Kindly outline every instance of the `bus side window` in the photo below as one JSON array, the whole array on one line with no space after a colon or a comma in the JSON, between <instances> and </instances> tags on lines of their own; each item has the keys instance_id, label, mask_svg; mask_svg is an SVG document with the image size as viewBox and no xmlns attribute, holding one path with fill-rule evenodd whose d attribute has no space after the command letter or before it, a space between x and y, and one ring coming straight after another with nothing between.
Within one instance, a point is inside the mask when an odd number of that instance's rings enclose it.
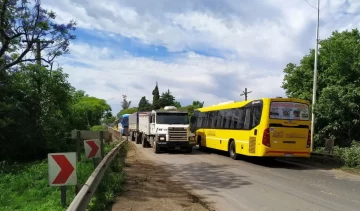
<instances>
[{"instance_id":1,"label":"bus side window","mask_svg":"<svg viewBox=\"0 0 360 211\"><path fill-rule=\"evenodd\" d=\"M252 121L252 128L253 128L260 124L261 119L262 107L261 105L254 105L252 108L252 116L253 114Z\"/></svg>"},{"instance_id":2,"label":"bus side window","mask_svg":"<svg viewBox=\"0 0 360 211\"><path fill-rule=\"evenodd\" d=\"M231 109L232 122L230 126L231 129L235 129L237 128L238 120L238 109L234 108L235 109Z\"/></svg>"},{"instance_id":3,"label":"bus side window","mask_svg":"<svg viewBox=\"0 0 360 211\"><path fill-rule=\"evenodd\" d=\"M203 119L204 113L200 112L197 113L193 115L197 116L196 117L196 124L195 122L196 128L201 128L201 126Z\"/></svg>"},{"instance_id":4,"label":"bus side window","mask_svg":"<svg viewBox=\"0 0 360 211\"><path fill-rule=\"evenodd\" d=\"M207 113L204 113L202 124L201 128L202 127L203 128L210 128L208 127L209 117L209 112L205 112Z\"/></svg>"},{"instance_id":5,"label":"bus side window","mask_svg":"<svg viewBox=\"0 0 360 211\"><path fill-rule=\"evenodd\" d=\"M244 129L245 116L246 112L245 114L246 110L243 108L239 109L238 108L239 112L238 114L239 122L237 128L238 129Z\"/></svg>"},{"instance_id":6,"label":"bus side window","mask_svg":"<svg viewBox=\"0 0 360 211\"><path fill-rule=\"evenodd\" d=\"M209 127L213 129L218 128L219 119L220 115L219 117L219 112L217 111L212 111L211 114L211 127Z\"/></svg>"},{"instance_id":7,"label":"bus side window","mask_svg":"<svg viewBox=\"0 0 360 211\"><path fill-rule=\"evenodd\" d=\"M246 111L245 115L244 124L244 128L245 130L249 130L251 125L251 116L252 118L251 112L252 114L251 109L252 111L251 107L249 107L245 109L245 113Z\"/></svg>"}]
</instances>

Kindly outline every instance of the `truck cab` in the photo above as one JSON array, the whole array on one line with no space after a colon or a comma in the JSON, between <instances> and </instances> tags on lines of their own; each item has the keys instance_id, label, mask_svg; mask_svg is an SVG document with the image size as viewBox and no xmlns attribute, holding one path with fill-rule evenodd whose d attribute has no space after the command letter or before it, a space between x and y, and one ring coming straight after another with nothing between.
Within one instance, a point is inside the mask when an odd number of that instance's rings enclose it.
<instances>
[{"instance_id":1,"label":"truck cab","mask_svg":"<svg viewBox=\"0 0 360 211\"><path fill-rule=\"evenodd\" d=\"M189 123L188 112L178 111L176 107L172 106L167 106L162 110L153 110L150 114L150 127L149 136L146 141L153 147L155 153L159 153L163 148L170 149L185 149L188 153L192 152L193 145L195 145L195 142L190 134L189 127Z\"/></svg>"}]
</instances>

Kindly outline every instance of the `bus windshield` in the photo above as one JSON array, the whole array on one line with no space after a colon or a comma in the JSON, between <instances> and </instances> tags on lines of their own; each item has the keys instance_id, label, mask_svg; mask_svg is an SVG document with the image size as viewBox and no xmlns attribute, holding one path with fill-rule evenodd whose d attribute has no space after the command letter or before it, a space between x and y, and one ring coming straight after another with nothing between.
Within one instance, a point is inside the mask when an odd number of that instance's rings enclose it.
<instances>
[{"instance_id":1,"label":"bus windshield","mask_svg":"<svg viewBox=\"0 0 360 211\"><path fill-rule=\"evenodd\" d=\"M293 120L309 120L309 107L307 104L290 102L271 102L270 109L270 118L272 119Z\"/></svg>"},{"instance_id":2,"label":"bus windshield","mask_svg":"<svg viewBox=\"0 0 360 211\"><path fill-rule=\"evenodd\" d=\"M156 123L159 124L189 124L188 114L184 113L158 113L156 117Z\"/></svg>"}]
</instances>

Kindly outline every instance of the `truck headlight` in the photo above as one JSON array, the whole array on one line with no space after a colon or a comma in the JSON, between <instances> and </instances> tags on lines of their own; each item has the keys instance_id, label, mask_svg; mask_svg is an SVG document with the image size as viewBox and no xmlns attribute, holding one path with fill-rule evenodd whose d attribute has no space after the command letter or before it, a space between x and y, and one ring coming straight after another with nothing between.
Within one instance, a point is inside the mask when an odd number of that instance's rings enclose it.
<instances>
[{"instance_id":1,"label":"truck headlight","mask_svg":"<svg viewBox=\"0 0 360 211\"><path fill-rule=\"evenodd\" d=\"M159 137L159 141L160 140L164 141L165 139L165 137Z\"/></svg>"}]
</instances>

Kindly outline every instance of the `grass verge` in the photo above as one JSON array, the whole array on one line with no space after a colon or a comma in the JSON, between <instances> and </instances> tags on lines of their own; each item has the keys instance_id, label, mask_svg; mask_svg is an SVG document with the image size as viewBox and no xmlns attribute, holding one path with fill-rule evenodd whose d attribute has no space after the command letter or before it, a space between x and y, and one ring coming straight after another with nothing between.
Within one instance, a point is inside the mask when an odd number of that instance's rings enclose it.
<instances>
[{"instance_id":1,"label":"grass verge","mask_svg":"<svg viewBox=\"0 0 360 211\"><path fill-rule=\"evenodd\" d=\"M8 211L20 210L24 211L29 210L46 211L50 210L54 211L66 209L60 203L60 187L50 187L48 184L48 164L47 158L43 160L26 164L14 164L10 165L3 162L0 165L0 198L1 210L10 210ZM115 190L112 194L116 194L122 189L123 180L119 180L119 178L115 176L114 172L118 171L118 174L122 174L122 167L117 163L126 152L122 150L113 162L112 166L109 168L112 172L106 172L103 181L99 187L99 192L103 191L106 197L101 200L93 200L90 208L95 207L103 207L103 204L108 204L113 200L114 196L108 194ZM77 170L78 184L84 184L93 171L94 169L92 160L86 160L84 154L82 156L82 161L77 164ZM67 189L67 204L68 206L75 196L75 187L70 185ZM114 143L109 145L105 145L105 153L109 152L114 147ZM99 193L98 195L103 195Z\"/></svg>"},{"instance_id":2,"label":"grass verge","mask_svg":"<svg viewBox=\"0 0 360 211\"><path fill-rule=\"evenodd\" d=\"M293 162L310 166L321 169L337 169L345 171L349 173L356 174L360 174L360 146L358 143L354 143L351 147L340 148L336 146L333 153L334 157L324 156L319 156L315 155L308 158L281 158L281 160L287 160ZM327 155L324 148L316 148L315 152Z\"/></svg>"},{"instance_id":3,"label":"grass verge","mask_svg":"<svg viewBox=\"0 0 360 211\"><path fill-rule=\"evenodd\" d=\"M105 172L104 176L97 189L95 194L90 202L88 209L89 211L93 211L106 210L115 202L117 196L119 196L125 189L125 173L123 169L125 165L125 160L128 149L128 143L125 142L121 147L118 154L117 154L109 167Z\"/></svg>"}]
</instances>

